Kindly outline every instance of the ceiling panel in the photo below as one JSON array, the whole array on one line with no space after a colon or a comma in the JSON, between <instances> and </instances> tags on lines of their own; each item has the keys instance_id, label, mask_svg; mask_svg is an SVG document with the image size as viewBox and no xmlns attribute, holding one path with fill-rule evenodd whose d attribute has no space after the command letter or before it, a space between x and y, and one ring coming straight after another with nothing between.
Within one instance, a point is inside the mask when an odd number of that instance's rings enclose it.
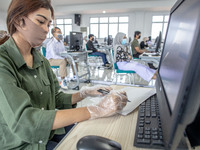
<instances>
[{"instance_id":1,"label":"ceiling panel","mask_svg":"<svg viewBox=\"0 0 200 150\"><path fill-rule=\"evenodd\" d=\"M52 0L52 4L55 10L55 14L58 15L70 15L75 13L86 14L97 14L102 13L103 10L106 10L107 13L122 13L140 10L145 11L159 11L157 10L169 11L172 5L172 2L174 2L177 0ZM12 0L0 0L0 11L6 12L11 1ZM158 6L157 3L161 3ZM150 3L151 7L148 7Z\"/></svg>"},{"instance_id":2,"label":"ceiling panel","mask_svg":"<svg viewBox=\"0 0 200 150\"><path fill-rule=\"evenodd\" d=\"M79 4L77 5L84 4L95 4L104 3L108 3L123 2L132 2L141 1L139 2L144 1L153 1L151 0L75 0L71 1L67 0L52 0L52 2L55 6L62 5L75 5ZM153 0L156 1L163 1L161 0Z\"/></svg>"}]
</instances>

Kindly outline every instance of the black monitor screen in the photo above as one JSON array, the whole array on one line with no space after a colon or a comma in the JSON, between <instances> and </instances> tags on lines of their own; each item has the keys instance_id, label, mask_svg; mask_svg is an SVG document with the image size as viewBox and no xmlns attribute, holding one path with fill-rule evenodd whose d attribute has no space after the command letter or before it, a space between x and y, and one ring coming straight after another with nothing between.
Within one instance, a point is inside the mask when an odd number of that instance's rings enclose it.
<instances>
[{"instance_id":1,"label":"black monitor screen","mask_svg":"<svg viewBox=\"0 0 200 150\"><path fill-rule=\"evenodd\" d=\"M66 35L65 39L64 37L64 41L68 46L69 42L69 35Z\"/></svg>"},{"instance_id":2,"label":"black monitor screen","mask_svg":"<svg viewBox=\"0 0 200 150\"><path fill-rule=\"evenodd\" d=\"M81 32L70 32L70 50L76 50L77 51L82 49L83 41L83 37Z\"/></svg>"},{"instance_id":3,"label":"black monitor screen","mask_svg":"<svg viewBox=\"0 0 200 150\"><path fill-rule=\"evenodd\" d=\"M175 106L178 94L181 86L181 82L183 78L184 73L187 66L187 61L189 58L192 49L195 33L196 28L199 22L198 17L200 8L195 6L195 4L188 7L188 5L189 1L184 1L179 7L179 8L172 13L170 17L170 20L167 35L166 34L165 46L164 44L162 59L160 67L159 72L164 89L168 100L168 103L171 109L171 111L173 111Z\"/></svg>"},{"instance_id":4,"label":"black monitor screen","mask_svg":"<svg viewBox=\"0 0 200 150\"><path fill-rule=\"evenodd\" d=\"M163 33L159 32L159 36L157 38L155 51L158 52L161 47L162 35L162 34Z\"/></svg>"},{"instance_id":5,"label":"black monitor screen","mask_svg":"<svg viewBox=\"0 0 200 150\"><path fill-rule=\"evenodd\" d=\"M113 40L112 35L108 35L108 41L107 45L112 45L113 44Z\"/></svg>"}]
</instances>

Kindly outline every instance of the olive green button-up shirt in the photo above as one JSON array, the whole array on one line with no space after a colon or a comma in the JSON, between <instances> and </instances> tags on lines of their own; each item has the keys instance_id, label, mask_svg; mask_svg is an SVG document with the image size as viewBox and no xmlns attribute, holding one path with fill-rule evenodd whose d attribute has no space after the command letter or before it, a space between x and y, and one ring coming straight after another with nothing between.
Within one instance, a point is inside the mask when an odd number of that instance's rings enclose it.
<instances>
[{"instance_id":1,"label":"olive green button-up shirt","mask_svg":"<svg viewBox=\"0 0 200 150\"><path fill-rule=\"evenodd\" d=\"M34 49L32 49L33 59L33 68L28 67L25 62L14 41L11 37L7 42L0 46L0 150L15 149L42 150L46 149L46 145L48 141L53 135L56 132L51 130L54 120L56 112L55 108L59 109L63 109L72 108L71 99L71 94L66 94L59 91L59 85L56 77L51 69L48 61L38 52Z\"/></svg>"}]
</instances>

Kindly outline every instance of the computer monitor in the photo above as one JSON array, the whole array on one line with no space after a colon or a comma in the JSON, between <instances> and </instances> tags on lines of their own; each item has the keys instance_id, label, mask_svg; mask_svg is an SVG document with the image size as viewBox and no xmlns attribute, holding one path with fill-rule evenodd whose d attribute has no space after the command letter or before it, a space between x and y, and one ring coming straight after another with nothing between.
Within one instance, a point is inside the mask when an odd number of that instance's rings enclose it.
<instances>
[{"instance_id":1,"label":"computer monitor","mask_svg":"<svg viewBox=\"0 0 200 150\"><path fill-rule=\"evenodd\" d=\"M163 33L159 32L159 36L157 38L155 48L155 52L158 52L161 47L162 35L162 34Z\"/></svg>"},{"instance_id":2,"label":"computer monitor","mask_svg":"<svg viewBox=\"0 0 200 150\"><path fill-rule=\"evenodd\" d=\"M82 49L83 41L82 33L80 32L70 32L70 42L69 47L70 45L70 50L78 51Z\"/></svg>"},{"instance_id":3,"label":"computer monitor","mask_svg":"<svg viewBox=\"0 0 200 150\"><path fill-rule=\"evenodd\" d=\"M155 46L157 42L159 37L157 36L154 42L154 44Z\"/></svg>"},{"instance_id":4,"label":"computer monitor","mask_svg":"<svg viewBox=\"0 0 200 150\"><path fill-rule=\"evenodd\" d=\"M70 41L69 37L71 36L67 35L66 36L64 39L64 41L68 46L69 43L69 39Z\"/></svg>"},{"instance_id":5,"label":"computer monitor","mask_svg":"<svg viewBox=\"0 0 200 150\"><path fill-rule=\"evenodd\" d=\"M107 45L112 45L113 44L113 40L112 35L108 35L108 38Z\"/></svg>"},{"instance_id":6,"label":"computer monitor","mask_svg":"<svg viewBox=\"0 0 200 150\"><path fill-rule=\"evenodd\" d=\"M131 43L132 39L133 38L129 37L129 43Z\"/></svg>"},{"instance_id":7,"label":"computer monitor","mask_svg":"<svg viewBox=\"0 0 200 150\"><path fill-rule=\"evenodd\" d=\"M160 111L160 115L162 123L163 135L164 140L166 149L170 149L175 150L184 134L187 125L191 123L195 118L199 110L200 104L200 91L199 93L200 85L200 58L200 8L200 0L178 0L174 6L171 10L170 14L170 18L166 35L164 44L156 82L156 88L158 100ZM200 135L198 135L198 139L200 139Z\"/></svg>"},{"instance_id":8,"label":"computer monitor","mask_svg":"<svg viewBox=\"0 0 200 150\"><path fill-rule=\"evenodd\" d=\"M107 43L107 37L104 38L104 43Z\"/></svg>"}]
</instances>

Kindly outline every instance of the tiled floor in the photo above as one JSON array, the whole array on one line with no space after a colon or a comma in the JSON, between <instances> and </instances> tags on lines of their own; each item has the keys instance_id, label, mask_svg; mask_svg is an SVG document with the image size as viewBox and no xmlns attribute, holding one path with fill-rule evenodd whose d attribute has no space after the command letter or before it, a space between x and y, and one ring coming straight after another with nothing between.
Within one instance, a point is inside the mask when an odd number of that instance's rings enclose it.
<instances>
[{"instance_id":1,"label":"tiled floor","mask_svg":"<svg viewBox=\"0 0 200 150\"><path fill-rule=\"evenodd\" d=\"M155 80L150 80L152 81L148 82L144 80L139 76L136 74L133 75L131 79L132 84L130 85L129 82L129 77L126 75L121 75L117 77L117 83L116 82L116 77L114 76L114 72L112 68L110 69L100 68L99 70L94 64L91 68L90 66L90 70L91 78L90 76L91 82L92 83L85 83L81 82L79 86L80 90L83 86L92 86L97 84L114 85L116 84L119 85L136 86L154 87L155 85ZM82 101L83 102L78 103L78 107L86 106L91 104L98 101L97 100L97 99L92 98L88 98ZM78 71L79 76L82 74L86 73L87 71L86 67L80 63L78 68L79 72ZM67 67L68 74L68 78L72 78L73 76L72 70L70 66ZM74 93L78 91L76 90L64 90L60 89L64 92L69 93ZM71 82L70 81L69 86L73 86L77 83L75 82ZM82 78L84 79L88 78L86 77ZM142 63L146 65L145 63L141 62ZM58 80L60 79L58 76ZM134 79L134 83L133 85L133 81Z\"/></svg>"}]
</instances>

